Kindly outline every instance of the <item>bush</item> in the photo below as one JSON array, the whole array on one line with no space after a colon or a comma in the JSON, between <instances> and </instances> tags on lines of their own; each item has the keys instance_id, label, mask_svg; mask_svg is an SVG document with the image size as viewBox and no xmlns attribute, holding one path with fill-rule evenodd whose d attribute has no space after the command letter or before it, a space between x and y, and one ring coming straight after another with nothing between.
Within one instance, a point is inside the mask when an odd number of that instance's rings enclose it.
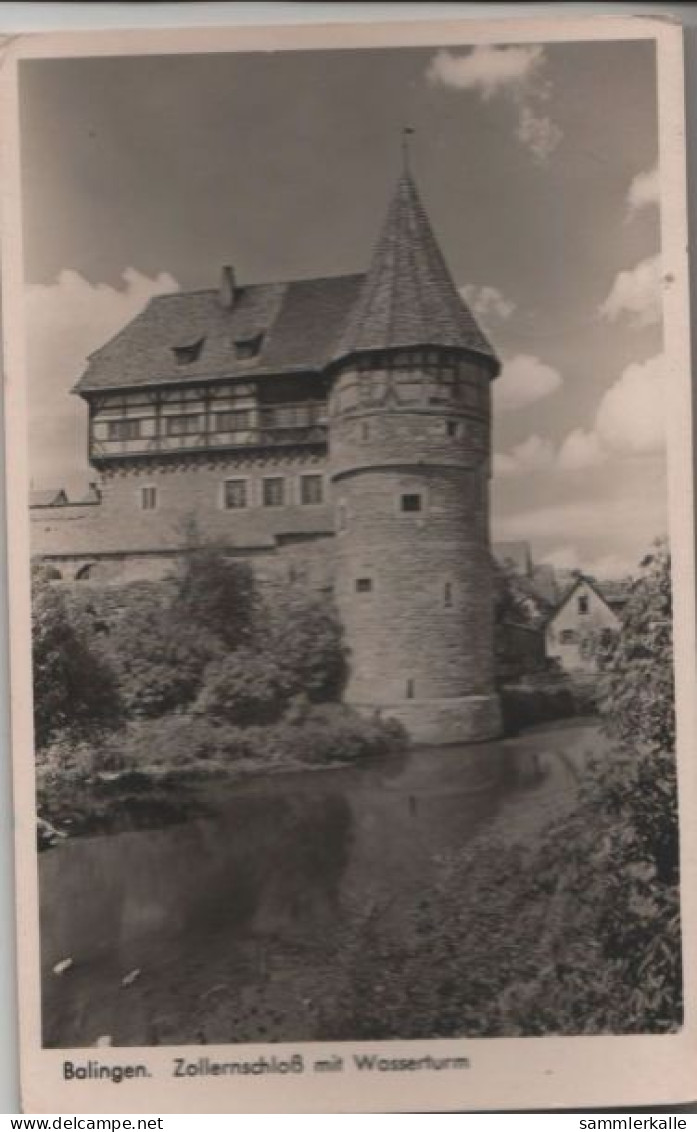
<instances>
[{"instance_id":1,"label":"bush","mask_svg":"<svg viewBox=\"0 0 697 1132\"><path fill-rule=\"evenodd\" d=\"M258 635L259 647L276 657L281 670L283 687L287 696L303 694L315 702L340 699L347 675L347 653L343 643L343 629L333 602L325 596L310 593L299 587L290 587L281 594L267 598L259 620Z\"/></svg>"},{"instance_id":2,"label":"bush","mask_svg":"<svg viewBox=\"0 0 697 1132\"><path fill-rule=\"evenodd\" d=\"M131 716L155 717L184 708L193 702L200 690L206 665L220 652L220 645L210 634L175 618L174 613L154 597L139 599L136 609L127 609L107 635L99 638L100 648L112 663L126 709Z\"/></svg>"},{"instance_id":3,"label":"bush","mask_svg":"<svg viewBox=\"0 0 697 1132\"><path fill-rule=\"evenodd\" d=\"M253 571L249 563L232 560L216 547L194 547L189 550L183 563L172 607L175 620L180 624L194 626L219 638L230 651L251 643L258 606L258 599Z\"/></svg>"},{"instance_id":4,"label":"bush","mask_svg":"<svg viewBox=\"0 0 697 1132\"><path fill-rule=\"evenodd\" d=\"M271 655L243 647L223 659L213 663L206 671L204 686L196 705L197 713L230 722L242 727L254 724L269 724L280 718L289 698L281 666Z\"/></svg>"},{"instance_id":5,"label":"bush","mask_svg":"<svg viewBox=\"0 0 697 1132\"><path fill-rule=\"evenodd\" d=\"M35 739L37 747L42 748L62 734L76 739L93 735L118 726L122 719L122 704L113 667L94 647L86 635L70 621L60 591L51 583L39 579L34 585L32 597L32 637Z\"/></svg>"}]
</instances>

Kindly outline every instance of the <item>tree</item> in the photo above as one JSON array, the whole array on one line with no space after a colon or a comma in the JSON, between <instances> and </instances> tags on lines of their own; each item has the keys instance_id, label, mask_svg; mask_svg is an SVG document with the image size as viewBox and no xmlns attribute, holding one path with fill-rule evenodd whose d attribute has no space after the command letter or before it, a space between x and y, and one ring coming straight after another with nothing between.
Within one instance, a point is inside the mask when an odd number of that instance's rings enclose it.
<instances>
[{"instance_id":1,"label":"tree","mask_svg":"<svg viewBox=\"0 0 697 1132\"><path fill-rule=\"evenodd\" d=\"M32 640L35 737L37 748L41 748L60 736L81 739L115 727L122 721L122 705L113 668L102 654L94 648L82 630L70 621L60 590L40 576L35 576L32 597Z\"/></svg>"},{"instance_id":2,"label":"tree","mask_svg":"<svg viewBox=\"0 0 697 1132\"><path fill-rule=\"evenodd\" d=\"M326 596L310 592L299 586L286 588L281 594L268 597L261 612L259 630L259 647L277 659L280 666L282 683L288 696L303 694L315 702L339 699L347 677L347 651L343 642L343 628L333 602Z\"/></svg>"},{"instance_id":3,"label":"tree","mask_svg":"<svg viewBox=\"0 0 697 1132\"><path fill-rule=\"evenodd\" d=\"M253 571L248 563L229 559L221 550L211 546L193 546L188 551L184 560L172 608L173 615L180 623L194 625L220 638L229 649L233 650L249 643L253 632L258 600Z\"/></svg>"},{"instance_id":4,"label":"tree","mask_svg":"<svg viewBox=\"0 0 697 1132\"><path fill-rule=\"evenodd\" d=\"M623 614L621 632L598 648L598 659L602 674L601 697L606 729L613 739L652 751L673 752L675 744L674 690L670 556L666 543L660 540L641 563L641 573L632 585L631 595Z\"/></svg>"},{"instance_id":5,"label":"tree","mask_svg":"<svg viewBox=\"0 0 697 1132\"><path fill-rule=\"evenodd\" d=\"M156 717L187 706L194 701L200 690L205 666L222 651L222 647L217 637L180 616L177 610L165 604L152 592L133 592L107 635L100 638L100 648L112 663L126 710L133 716Z\"/></svg>"}]
</instances>

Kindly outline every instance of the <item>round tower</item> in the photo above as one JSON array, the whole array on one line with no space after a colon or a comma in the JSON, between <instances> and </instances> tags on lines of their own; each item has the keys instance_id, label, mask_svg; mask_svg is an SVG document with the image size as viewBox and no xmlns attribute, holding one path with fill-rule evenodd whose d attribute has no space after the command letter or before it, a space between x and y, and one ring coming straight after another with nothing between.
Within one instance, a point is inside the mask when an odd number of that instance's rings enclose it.
<instances>
[{"instance_id":1,"label":"round tower","mask_svg":"<svg viewBox=\"0 0 697 1132\"><path fill-rule=\"evenodd\" d=\"M336 596L350 651L350 676L345 699L361 710L399 718L416 741L435 744L485 740L500 733L499 707L494 685L492 571L489 537L490 383L501 368L493 350L458 295L408 171L403 172L358 298L333 358L329 418L330 467L336 516Z\"/></svg>"}]
</instances>

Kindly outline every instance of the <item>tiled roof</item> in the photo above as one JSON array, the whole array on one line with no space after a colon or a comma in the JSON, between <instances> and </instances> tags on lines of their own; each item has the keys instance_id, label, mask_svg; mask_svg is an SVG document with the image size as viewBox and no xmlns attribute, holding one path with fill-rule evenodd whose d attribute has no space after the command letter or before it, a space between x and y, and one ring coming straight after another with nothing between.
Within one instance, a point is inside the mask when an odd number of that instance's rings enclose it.
<instances>
[{"instance_id":1,"label":"tiled roof","mask_svg":"<svg viewBox=\"0 0 697 1132\"><path fill-rule=\"evenodd\" d=\"M220 303L218 289L156 296L138 316L105 345L90 356L88 366L74 389L81 393L102 389L190 381L197 378L274 374L302 370L321 371L330 358L340 330L358 294L363 276L353 275L277 283L257 284L238 288L231 310ZM262 334L261 349L255 357L237 358L234 343L251 339ZM173 348L194 345L202 339L201 349L194 361L179 366Z\"/></svg>"},{"instance_id":2,"label":"tiled roof","mask_svg":"<svg viewBox=\"0 0 697 1132\"><path fill-rule=\"evenodd\" d=\"M400 179L375 248L371 265L358 298L335 350L335 358L341 358L358 351L422 345L469 348L485 355L499 367L494 351L457 291L411 177L406 170Z\"/></svg>"}]
</instances>

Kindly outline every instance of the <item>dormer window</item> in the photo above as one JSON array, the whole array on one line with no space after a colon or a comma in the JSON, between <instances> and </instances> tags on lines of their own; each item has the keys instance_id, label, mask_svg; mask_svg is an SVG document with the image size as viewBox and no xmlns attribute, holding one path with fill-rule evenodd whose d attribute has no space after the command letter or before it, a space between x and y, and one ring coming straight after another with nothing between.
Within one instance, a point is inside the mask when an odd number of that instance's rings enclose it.
<instances>
[{"instance_id":1,"label":"dormer window","mask_svg":"<svg viewBox=\"0 0 697 1132\"><path fill-rule=\"evenodd\" d=\"M264 336L263 333L257 333L256 335L239 339L235 339L234 343L235 355L238 360L244 360L256 357L260 352Z\"/></svg>"},{"instance_id":2,"label":"dormer window","mask_svg":"<svg viewBox=\"0 0 697 1132\"><path fill-rule=\"evenodd\" d=\"M180 366L192 364L199 359L204 341L203 336L199 339L190 343L186 343L172 347L176 362Z\"/></svg>"}]
</instances>

